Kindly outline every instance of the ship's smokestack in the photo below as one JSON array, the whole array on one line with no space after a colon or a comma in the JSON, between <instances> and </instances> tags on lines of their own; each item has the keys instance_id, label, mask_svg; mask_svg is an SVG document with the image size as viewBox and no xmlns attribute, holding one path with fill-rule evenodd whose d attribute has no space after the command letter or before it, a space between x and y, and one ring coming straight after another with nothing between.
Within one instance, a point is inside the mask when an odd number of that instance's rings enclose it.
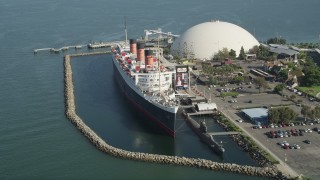
<instances>
[{"instance_id":1,"label":"ship's smokestack","mask_svg":"<svg viewBox=\"0 0 320 180\"><path fill-rule=\"evenodd\" d=\"M143 62L145 62L145 55L144 48L145 44L143 43L139 43L138 41L137 46L137 60Z\"/></svg>"},{"instance_id":2,"label":"ship's smokestack","mask_svg":"<svg viewBox=\"0 0 320 180\"><path fill-rule=\"evenodd\" d=\"M130 52L133 54L137 54L137 44L135 39L130 39Z\"/></svg>"},{"instance_id":3,"label":"ship's smokestack","mask_svg":"<svg viewBox=\"0 0 320 180\"><path fill-rule=\"evenodd\" d=\"M154 62L153 54L153 50L145 50L145 57L146 65L148 65L153 66Z\"/></svg>"}]
</instances>

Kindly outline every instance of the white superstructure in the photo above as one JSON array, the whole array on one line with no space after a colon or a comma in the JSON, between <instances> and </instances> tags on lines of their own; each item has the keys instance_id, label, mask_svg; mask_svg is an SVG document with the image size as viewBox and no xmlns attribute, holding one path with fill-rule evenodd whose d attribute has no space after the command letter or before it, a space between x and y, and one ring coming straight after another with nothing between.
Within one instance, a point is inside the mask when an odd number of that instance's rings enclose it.
<instances>
[{"instance_id":1,"label":"white superstructure","mask_svg":"<svg viewBox=\"0 0 320 180\"><path fill-rule=\"evenodd\" d=\"M132 53L124 51L129 49L118 44L117 47L123 54L116 54L113 60L116 64L120 64L117 67L119 72L120 72L125 80L127 85L138 94L142 97L149 101L160 108L172 113L176 113L178 109L179 104L175 97L175 93L172 87L172 82L175 72L174 70L170 70L162 66L159 61L155 61L153 65L148 65L143 62L135 60L137 55L131 54Z\"/></svg>"}]
</instances>

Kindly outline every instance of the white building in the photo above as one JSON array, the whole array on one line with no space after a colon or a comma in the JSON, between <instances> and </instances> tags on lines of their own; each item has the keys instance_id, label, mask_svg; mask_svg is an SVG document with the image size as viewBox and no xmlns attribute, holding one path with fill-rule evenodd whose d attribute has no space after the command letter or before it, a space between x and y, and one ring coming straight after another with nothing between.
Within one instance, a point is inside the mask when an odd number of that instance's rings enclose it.
<instances>
[{"instance_id":1,"label":"white building","mask_svg":"<svg viewBox=\"0 0 320 180\"><path fill-rule=\"evenodd\" d=\"M231 49L235 50L237 55L239 55L241 47L243 46L244 50L247 51L256 45L259 45L259 43L249 32L242 28L234 24L226 22L216 21L207 22L196 25L190 28L186 31L178 38L174 42L171 48L171 53L178 56L182 57L186 57L190 58L191 56L197 59L207 60L211 59L218 51L224 48Z\"/></svg>"}]
</instances>

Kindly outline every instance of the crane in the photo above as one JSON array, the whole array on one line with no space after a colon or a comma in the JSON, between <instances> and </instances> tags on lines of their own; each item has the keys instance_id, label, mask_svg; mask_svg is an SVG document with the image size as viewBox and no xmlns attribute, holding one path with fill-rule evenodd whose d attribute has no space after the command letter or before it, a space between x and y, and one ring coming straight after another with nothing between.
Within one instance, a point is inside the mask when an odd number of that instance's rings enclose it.
<instances>
[{"instance_id":1,"label":"crane","mask_svg":"<svg viewBox=\"0 0 320 180\"><path fill-rule=\"evenodd\" d=\"M162 32L161 28L156 29L158 30L144 30L145 38L145 40L148 40L149 36L150 35L157 34L161 36L162 36L162 35L170 38L175 37L173 38L179 37L179 35L175 35L170 32Z\"/></svg>"}]
</instances>

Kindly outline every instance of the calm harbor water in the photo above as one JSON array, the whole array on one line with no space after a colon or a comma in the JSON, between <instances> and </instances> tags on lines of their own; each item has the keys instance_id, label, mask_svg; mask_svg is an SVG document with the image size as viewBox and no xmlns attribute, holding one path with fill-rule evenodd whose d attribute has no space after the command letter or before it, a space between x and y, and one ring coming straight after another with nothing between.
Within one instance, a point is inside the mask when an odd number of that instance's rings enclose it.
<instances>
[{"instance_id":1,"label":"calm harbor water","mask_svg":"<svg viewBox=\"0 0 320 180\"><path fill-rule=\"evenodd\" d=\"M199 23L213 19L217 19L237 24L251 32L261 41L277 35L285 38L290 42L318 42L320 31L318 20L320 16L318 9L320 2L316 0L299 1L299 0L270 1L254 0L201 1L183 0L170 1L114 0L105 1L101 0L86 1L38 0L10 1L0 0L0 158L0 179L58 179L105 179L110 178L151 179L206 179L210 178L225 179L257 179L257 177L249 177L230 173L209 171L200 169L144 163L115 158L102 153L89 143L64 116L63 54L53 54L42 52L35 55L31 52L34 48L53 47L58 48L69 45L86 44L90 41L106 41L123 39L123 17L127 16L129 36L139 38L145 29L155 29L159 27L175 34L180 34L188 28ZM76 92L77 111L84 121L111 145L133 151L139 151L163 154L207 158L215 161L254 165L256 164L228 138L220 137L227 151L223 159L217 156L194 136L192 131L180 121L178 135L174 140L154 130L152 126L142 122L143 117L134 112L120 93L113 79L110 57L105 55L75 58L72 62ZM211 130L222 130L206 117L201 117L206 119ZM78 52L86 51L85 47ZM75 53L74 49L68 52Z\"/></svg>"}]
</instances>

